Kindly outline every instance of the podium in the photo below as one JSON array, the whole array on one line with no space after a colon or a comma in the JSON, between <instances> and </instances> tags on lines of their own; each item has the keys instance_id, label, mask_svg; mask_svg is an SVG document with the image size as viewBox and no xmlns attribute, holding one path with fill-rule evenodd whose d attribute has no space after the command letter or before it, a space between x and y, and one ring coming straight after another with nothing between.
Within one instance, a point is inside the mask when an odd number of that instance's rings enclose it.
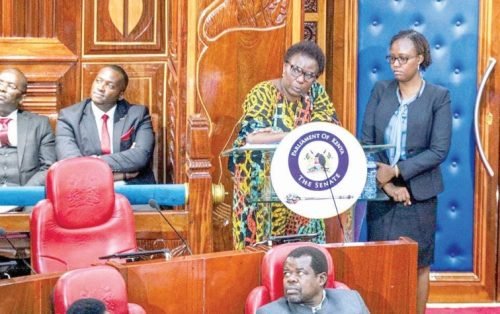
<instances>
[{"instance_id":1,"label":"podium","mask_svg":"<svg viewBox=\"0 0 500 314\"><path fill-rule=\"evenodd\" d=\"M271 181L270 172L270 167L271 161L278 144L248 144L241 147L229 149L222 152L221 155L225 157L240 159L248 158L253 159L260 159L260 165L264 169L253 169L248 173L242 173L238 171L234 172L232 177L233 185L233 193L240 197L244 197L246 202L254 206L256 211L260 211L263 218L260 225L255 226L263 231L263 239L257 239L257 242L267 242L272 236L272 203L280 201L274 192Z\"/></svg>"},{"instance_id":2,"label":"podium","mask_svg":"<svg viewBox=\"0 0 500 314\"><path fill-rule=\"evenodd\" d=\"M246 197L248 203L253 203L258 210L261 210L265 218L262 226L265 240L271 238L272 222L272 208L271 203L280 201L274 191L271 180L270 173L270 165L275 151L279 144L248 144L244 146L227 150L222 152L222 156L233 158L234 154L246 155L251 154L260 157L264 164L264 175L259 176L251 172L246 176L242 176L240 172L232 178L234 183L233 192L239 193L243 190L248 191L247 195L240 195ZM352 219L348 219L350 225L346 226L345 241L352 242L358 240L366 214L366 201L385 201L389 199L387 195L377 187L376 197L365 198L365 192L363 192L358 200L357 204L353 206L351 211ZM391 145L363 145L362 147L368 159L371 155L379 153L392 147Z\"/></svg>"}]
</instances>

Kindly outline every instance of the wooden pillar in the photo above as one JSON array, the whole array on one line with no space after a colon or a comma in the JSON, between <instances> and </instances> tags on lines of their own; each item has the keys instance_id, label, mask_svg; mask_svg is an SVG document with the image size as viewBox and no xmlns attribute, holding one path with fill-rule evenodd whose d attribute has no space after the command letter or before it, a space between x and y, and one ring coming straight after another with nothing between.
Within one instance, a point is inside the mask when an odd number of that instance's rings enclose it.
<instances>
[{"instance_id":1,"label":"wooden pillar","mask_svg":"<svg viewBox=\"0 0 500 314\"><path fill-rule=\"evenodd\" d=\"M188 213L188 240L191 248L194 254L213 252L212 212L212 180L210 172L211 168L211 153L209 137L209 125L207 119L199 115L194 115L189 118L188 125L188 140L186 152L186 172L189 185L188 194L189 200L186 206Z\"/></svg>"}]
</instances>

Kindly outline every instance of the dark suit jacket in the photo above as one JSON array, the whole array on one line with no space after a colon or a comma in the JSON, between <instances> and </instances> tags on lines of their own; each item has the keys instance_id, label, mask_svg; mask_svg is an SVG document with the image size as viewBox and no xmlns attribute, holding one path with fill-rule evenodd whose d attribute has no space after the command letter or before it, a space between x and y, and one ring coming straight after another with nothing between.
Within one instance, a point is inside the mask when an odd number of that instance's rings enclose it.
<instances>
[{"instance_id":1,"label":"dark suit jacket","mask_svg":"<svg viewBox=\"0 0 500 314\"><path fill-rule=\"evenodd\" d=\"M341 289L325 289L326 293L326 299L321 310L315 313L321 314L323 313L362 314L370 313L366 306L359 293L353 290ZM311 309L312 308L296 304L288 303L285 297L283 297L258 309L256 314L272 314L295 313L312 313Z\"/></svg>"},{"instance_id":2,"label":"dark suit jacket","mask_svg":"<svg viewBox=\"0 0 500 314\"><path fill-rule=\"evenodd\" d=\"M18 160L18 166L21 185L45 185L45 181L47 169L56 161L55 146L55 141L49 121L47 117L21 110L18 110L17 121L17 130L18 142L17 146Z\"/></svg>"},{"instance_id":3,"label":"dark suit jacket","mask_svg":"<svg viewBox=\"0 0 500 314\"><path fill-rule=\"evenodd\" d=\"M151 120L147 107L140 105L132 105L123 100L118 101L114 117L113 136L112 142L114 154L102 155L101 158L109 164L113 172L140 172L138 176L128 181L129 184L154 184L155 180L151 165L151 160L154 148L154 137ZM74 157L101 155L101 146L97 127L91 106L91 99L87 100L63 109L59 112L56 130L56 150L58 160Z\"/></svg>"},{"instance_id":4,"label":"dark suit jacket","mask_svg":"<svg viewBox=\"0 0 500 314\"><path fill-rule=\"evenodd\" d=\"M417 200L425 200L435 196L443 191L443 181L439 166L448 154L451 140L451 116L450 95L448 90L442 87L427 82L424 91L408 108L407 135L406 149L408 159L397 163L402 178L409 187L413 197ZM380 81L376 83L373 89L367 106L362 129L362 144L384 144L384 132L392 116L399 105L396 93L397 87L397 81ZM389 164L389 162L385 152L378 154L379 161Z\"/></svg>"}]
</instances>

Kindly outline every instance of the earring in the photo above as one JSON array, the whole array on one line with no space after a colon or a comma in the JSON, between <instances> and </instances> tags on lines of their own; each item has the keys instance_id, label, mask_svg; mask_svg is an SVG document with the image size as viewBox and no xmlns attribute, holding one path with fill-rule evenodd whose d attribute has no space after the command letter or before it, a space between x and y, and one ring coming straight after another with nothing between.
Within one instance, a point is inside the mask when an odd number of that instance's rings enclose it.
<instances>
[{"instance_id":1,"label":"earring","mask_svg":"<svg viewBox=\"0 0 500 314\"><path fill-rule=\"evenodd\" d=\"M420 62L417 66L417 70L420 71Z\"/></svg>"}]
</instances>

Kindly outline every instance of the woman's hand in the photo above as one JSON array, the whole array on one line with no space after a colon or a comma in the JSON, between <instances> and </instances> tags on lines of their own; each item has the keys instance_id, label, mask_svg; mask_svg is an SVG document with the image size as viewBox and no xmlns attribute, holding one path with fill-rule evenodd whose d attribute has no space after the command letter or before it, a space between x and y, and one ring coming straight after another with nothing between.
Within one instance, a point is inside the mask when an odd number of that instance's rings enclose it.
<instances>
[{"instance_id":1,"label":"woman's hand","mask_svg":"<svg viewBox=\"0 0 500 314\"><path fill-rule=\"evenodd\" d=\"M396 177L396 172L395 168L383 163L377 162L377 180L382 186L389 182L392 178Z\"/></svg>"},{"instance_id":2,"label":"woman's hand","mask_svg":"<svg viewBox=\"0 0 500 314\"><path fill-rule=\"evenodd\" d=\"M386 183L382 188L394 201L399 202L403 202L404 205L407 206L411 205L411 201L410 194L407 188L405 187L396 186L392 183Z\"/></svg>"},{"instance_id":3,"label":"woman's hand","mask_svg":"<svg viewBox=\"0 0 500 314\"><path fill-rule=\"evenodd\" d=\"M251 133L247 136L246 142L250 144L264 144L279 143L289 132L284 132L280 130L276 130L270 127L266 127L268 128L259 129Z\"/></svg>"}]
</instances>

